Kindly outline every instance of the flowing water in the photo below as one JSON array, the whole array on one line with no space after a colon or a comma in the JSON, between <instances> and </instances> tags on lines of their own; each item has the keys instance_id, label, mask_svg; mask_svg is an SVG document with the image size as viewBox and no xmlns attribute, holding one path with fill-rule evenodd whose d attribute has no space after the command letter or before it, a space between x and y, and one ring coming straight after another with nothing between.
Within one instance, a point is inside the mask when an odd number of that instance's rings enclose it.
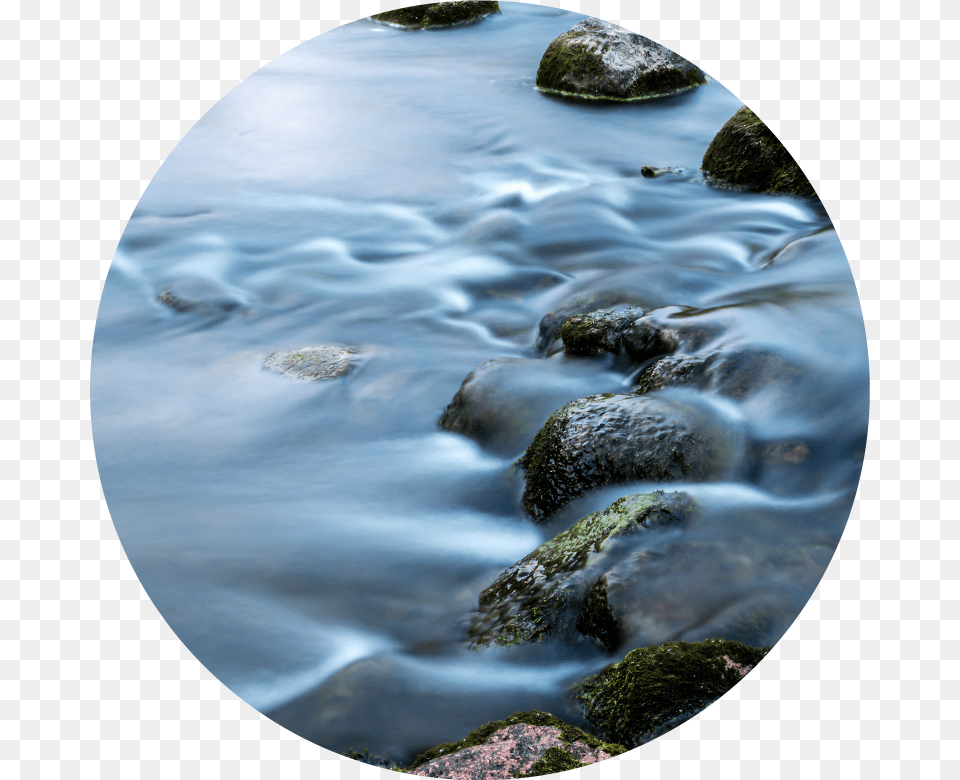
<instances>
[{"instance_id":1,"label":"flowing water","mask_svg":"<svg viewBox=\"0 0 960 780\"><path fill-rule=\"evenodd\" d=\"M503 14L465 28L410 33L361 20L309 41L248 78L207 113L165 162L130 220L109 273L96 327L91 394L96 448L102 483L119 536L148 594L188 648L231 690L290 729L333 750L364 749L399 760L517 710L539 708L582 724L567 694L569 685L625 655L628 645L610 656L590 641L469 651L464 634L479 593L508 566L581 517L649 484L618 485L590 492L547 525L536 526L520 511L521 480L511 466L524 449L492 451L436 425L467 372L494 357L532 358L539 319L575 292L607 291L646 309L662 305L697 306L725 328L713 347L760 346L803 367L812 390L761 394L743 403L695 394L744 441L804 440L812 453L802 465L760 473L732 461L726 481L685 486L704 507L676 561L651 584L651 605L675 605L659 634L635 638L635 644L720 635L728 610L771 592L791 617L767 629L775 642L815 589L849 515L862 462L868 403L866 339L856 290L838 238L823 210L798 200L717 189L685 177L642 178L641 165L685 167L695 171L711 138L741 103L717 82L669 99L620 105L549 97L533 89L537 64L548 43L582 17L552 8L503 3ZM516 381L527 394L550 384L541 418L566 399L630 389L632 375L610 361L557 355L542 359ZM261 370L272 352L327 343L359 352L354 370L338 380L302 383ZM773 566L758 563L783 546L807 551L806 566ZM201 305L177 312L156 299L166 289ZM667 390L662 394L690 401L691 391Z\"/></svg>"}]
</instances>

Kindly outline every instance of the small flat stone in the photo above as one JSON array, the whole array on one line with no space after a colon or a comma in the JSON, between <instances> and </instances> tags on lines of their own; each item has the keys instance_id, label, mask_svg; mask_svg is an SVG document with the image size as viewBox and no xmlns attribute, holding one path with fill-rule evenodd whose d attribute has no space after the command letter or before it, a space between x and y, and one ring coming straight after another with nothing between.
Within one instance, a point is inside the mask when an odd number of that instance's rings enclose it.
<instances>
[{"instance_id":1,"label":"small flat stone","mask_svg":"<svg viewBox=\"0 0 960 780\"><path fill-rule=\"evenodd\" d=\"M276 352L267 357L263 365L263 369L285 376L307 381L336 378L346 373L351 365L351 357L354 353L349 349L333 346L314 346L292 351Z\"/></svg>"}]
</instances>

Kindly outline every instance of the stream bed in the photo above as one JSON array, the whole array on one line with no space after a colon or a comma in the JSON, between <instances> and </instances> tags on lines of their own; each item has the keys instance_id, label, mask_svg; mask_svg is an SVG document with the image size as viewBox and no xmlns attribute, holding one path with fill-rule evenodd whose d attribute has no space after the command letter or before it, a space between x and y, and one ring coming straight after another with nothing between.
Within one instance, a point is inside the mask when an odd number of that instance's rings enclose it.
<instances>
[{"instance_id":1,"label":"stream bed","mask_svg":"<svg viewBox=\"0 0 960 780\"><path fill-rule=\"evenodd\" d=\"M756 640L775 644L813 593L842 534L859 480L868 420L867 340L855 285L838 238L822 207L795 199L711 187L694 177L643 178L641 166L676 166L696 171L712 137L742 103L716 81L672 98L632 103L578 101L544 95L533 87L538 63L547 44L583 16L540 6L502 3L503 14L463 28L407 32L362 19L295 48L241 83L202 118L163 164L129 222L105 283L93 350L91 401L97 459L105 495L123 547L152 601L192 653L233 692L292 731L335 751L364 750L399 762L517 710L542 709L586 728L568 688L643 644L720 636L733 609L772 592L785 617L765 626ZM543 356L534 349L541 318L575 295L609 294L646 310L667 306L695 307L721 328L712 349L765 349L802 368L804 390L760 393L740 401L678 387L657 391L665 398L707 407L741 443L803 440L809 456L787 468L761 470L733 457L722 479L694 484L615 484L589 491L540 525L521 511L522 475L514 466L538 426L492 449L437 425L467 373L491 358L529 359L511 381L532 398L545 386L538 424L567 400L599 393L629 393L637 374L610 357ZM677 560L648 583L651 602L676 606L668 620L611 653L589 640L470 650L465 634L481 591L539 544L624 495L669 487L687 491L702 509ZM336 380L300 382L262 370L267 355L311 345L338 345L357 353L352 370ZM805 550L804 566L769 567L774 550ZM168 290L187 306L170 307L157 298Z\"/></svg>"}]
</instances>

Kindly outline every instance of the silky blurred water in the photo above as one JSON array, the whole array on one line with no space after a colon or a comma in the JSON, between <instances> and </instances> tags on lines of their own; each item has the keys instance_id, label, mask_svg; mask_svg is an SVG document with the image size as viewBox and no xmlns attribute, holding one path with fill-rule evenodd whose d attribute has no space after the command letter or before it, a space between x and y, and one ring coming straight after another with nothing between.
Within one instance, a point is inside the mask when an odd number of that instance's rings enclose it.
<instances>
[{"instance_id":1,"label":"silky blurred water","mask_svg":"<svg viewBox=\"0 0 960 780\"><path fill-rule=\"evenodd\" d=\"M129 222L106 282L94 343L91 401L97 457L105 494L123 546L151 598L190 651L233 691L292 730L333 750L364 749L398 760L520 709L544 708L578 723L568 685L618 659L588 641L469 652L464 629L481 590L543 540L642 485L616 485L587 494L547 526L536 526L519 511L521 481L511 467L519 452L494 453L436 426L467 372L494 357L532 358L539 319L575 292L611 291L641 306L695 306L724 328L714 347L760 346L801 365L816 392L759 394L742 404L698 393L697 398L748 442L803 438L812 457L787 472L756 473L732 463L729 482L686 486L705 509L677 554L682 564L653 583L675 608L657 639L700 639L724 630L724 614L762 593L774 593L796 616L816 586L849 515L862 463L868 404L866 340L856 290L839 241L822 209L791 199L715 189L682 177L642 178L641 165L698 167L709 141L741 103L716 82L677 97L633 104L578 102L545 96L533 89L537 64L548 43L582 16L544 7L502 3L503 14L471 27L410 33L360 20L307 42L247 79L205 115L160 169ZM273 351L324 344L347 346L361 353L355 370L335 382L297 382L260 370ZM609 361L560 356L543 364L571 397L630 389L630 377ZM805 565L772 570L759 562L784 545L822 550ZM167 288L201 306L176 313L156 299ZM519 378L535 394L539 373ZM690 390L662 392L689 401Z\"/></svg>"}]
</instances>

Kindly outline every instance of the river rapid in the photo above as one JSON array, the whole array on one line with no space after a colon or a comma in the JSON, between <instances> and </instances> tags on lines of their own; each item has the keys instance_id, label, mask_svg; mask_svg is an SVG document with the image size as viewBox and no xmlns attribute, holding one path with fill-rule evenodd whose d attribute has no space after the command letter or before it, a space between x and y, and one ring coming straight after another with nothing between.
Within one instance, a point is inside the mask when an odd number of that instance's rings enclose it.
<instances>
[{"instance_id":1,"label":"river rapid","mask_svg":"<svg viewBox=\"0 0 960 780\"><path fill-rule=\"evenodd\" d=\"M718 189L685 177L642 178L641 165L698 168L706 146L741 102L716 81L673 98L624 104L551 98L533 87L545 46L583 16L540 6L502 3L503 15L451 30L407 32L362 20L307 42L246 79L203 117L164 163L129 222L106 281L94 341L91 397L96 453L105 494L124 549L153 602L191 652L232 691L289 729L332 750L365 749L396 762L518 710L542 709L585 727L567 689L641 644L718 636L731 609L771 592L790 617L768 627L765 642L776 642L812 594L843 532L860 475L868 416L867 350L859 299L840 243L823 209L795 199ZM816 392L759 394L742 403L696 393L744 442L803 439L811 456L785 471L762 472L732 462L724 481L689 485L617 485L591 491L542 526L520 511L522 479L512 466L525 447L495 451L438 428L437 421L471 369L493 357L532 358L540 318L572 295L600 291L646 308L695 306L724 327L713 347L762 346L801 366ZM679 605L671 624L609 654L590 641L468 650L465 631L481 591L538 544L623 495L653 487L688 489L704 510L688 533L687 560L649 582L650 598ZM544 401L542 420L567 399L632 389L635 373L607 359L560 355L541 358L554 395ZM261 370L265 357L276 351L326 343L358 351L354 369L338 380L302 383ZM774 571L757 563L783 547L806 550L806 565ZM175 312L156 299L165 289L201 305ZM545 373L518 379L534 395ZM689 400L692 390L666 389L662 395Z\"/></svg>"}]
</instances>

